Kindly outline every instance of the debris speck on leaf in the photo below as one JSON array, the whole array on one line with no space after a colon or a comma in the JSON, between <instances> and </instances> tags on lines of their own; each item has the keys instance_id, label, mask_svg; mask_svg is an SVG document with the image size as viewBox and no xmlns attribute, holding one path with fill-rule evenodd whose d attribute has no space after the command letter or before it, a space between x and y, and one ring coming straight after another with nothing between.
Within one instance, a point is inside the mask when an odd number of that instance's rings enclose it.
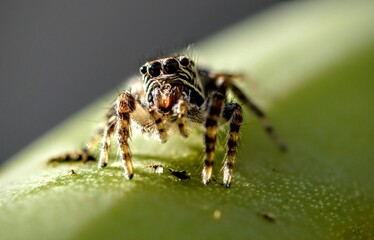
<instances>
[{"instance_id":1,"label":"debris speck on leaf","mask_svg":"<svg viewBox=\"0 0 374 240\"><path fill-rule=\"evenodd\" d=\"M222 214L220 210L219 211L218 209L213 212L213 217L215 220L219 220L220 219Z\"/></svg>"},{"instance_id":2,"label":"debris speck on leaf","mask_svg":"<svg viewBox=\"0 0 374 240\"><path fill-rule=\"evenodd\" d=\"M265 220L269 222L275 223L274 222L276 221L276 217L271 213L267 212L261 212L263 213L259 213L257 214Z\"/></svg>"},{"instance_id":3,"label":"debris speck on leaf","mask_svg":"<svg viewBox=\"0 0 374 240\"><path fill-rule=\"evenodd\" d=\"M150 165L150 167L152 167L155 171L157 174L162 174L163 172L164 167L162 165L158 164L153 164L155 165Z\"/></svg>"},{"instance_id":4,"label":"debris speck on leaf","mask_svg":"<svg viewBox=\"0 0 374 240\"><path fill-rule=\"evenodd\" d=\"M172 173L170 174L180 179L181 180L190 179L190 177L185 170L180 171L172 170L174 169L170 169L168 170Z\"/></svg>"}]
</instances>

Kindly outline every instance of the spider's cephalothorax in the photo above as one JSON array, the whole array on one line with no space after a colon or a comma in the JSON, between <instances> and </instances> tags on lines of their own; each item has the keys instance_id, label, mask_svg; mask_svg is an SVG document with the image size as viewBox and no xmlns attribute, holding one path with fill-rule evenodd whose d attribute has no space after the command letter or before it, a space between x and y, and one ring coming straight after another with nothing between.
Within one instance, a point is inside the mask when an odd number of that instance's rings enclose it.
<instances>
[{"instance_id":1,"label":"spider's cephalothorax","mask_svg":"<svg viewBox=\"0 0 374 240\"><path fill-rule=\"evenodd\" d=\"M205 96L204 96L200 78L199 78L196 67L192 61L185 57L173 58L175 57L168 57L170 58L160 59L144 64L140 69L144 83L144 89L146 96L145 95L148 107L157 109L161 112L166 113L171 111L173 106L177 104L180 99L190 98L188 103L200 106L204 101Z\"/></svg>"},{"instance_id":2,"label":"spider's cephalothorax","mask_svg":"<svg viewBox=\"0 0 374 240\"><path fill-rule=\"evenodd\" d=\"M142 87L120 93L115 103L106 116L106 120L83 150L72 154L67 154L51 160L51 162L67 161L73 159L85 161L89 160L92 152L101 137L101 149L99 161L99 167L105 167L108 163L108 154L110 146L110 138L116 131L120 155L123 162L125 174L130 180L133 176L133 168L129 145L129 141L131 121L135 122L144 133L156 133L162 143L167 141L169 131L176 128L184 137L188 137L188 126L192 123L201 124L205 129L205 149L204 166L202 174L202 180L204 184L208 184L212 176L212 171L215 154L218 127L229 121L229 130L226 145L226 153L223 166L223 183L226 187L230 186L233 175L240 126L243 122L241 106L237 103L226 101L226 91L231 90L241 102L245 104L261 121L267 133L280 148L285 151L285 146L277 137L262 111L236 86L235 81L241 76L221 73L213 73L196 67L192 60L184 56L177 56L158 59L145 63L140 69Z\"/></svg>"}]
</instances>

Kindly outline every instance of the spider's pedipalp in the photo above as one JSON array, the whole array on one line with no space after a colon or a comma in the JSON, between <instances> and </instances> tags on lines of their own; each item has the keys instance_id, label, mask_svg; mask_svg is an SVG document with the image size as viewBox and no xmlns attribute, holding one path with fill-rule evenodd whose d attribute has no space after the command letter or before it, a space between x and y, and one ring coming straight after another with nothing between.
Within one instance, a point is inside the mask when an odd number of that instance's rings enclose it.
<instances>
[{"instance_id":1,"label":"spider's pedipalp","mask_svg":"<svg viewBox=\"0 0 374 240\"><path fill-rule=\"evenodd\" d=\"M178 127L182 136L184 137L188 137L188 133L186 123L187 105L188 104L186 99L180 99L177 104L177 110L176 108L177 117L177 121Z\"/></svg>"},{"instance_id":2,"label":"spider's pedipalp","mask_svg":"<svg viewBox=\"0 0 374 240\"><path fill-rule=\"evenodd\" d=\"M158 130L159 138L161 142L161 143L165 143L167 140L167 133L164 124L165 116L161 113L158 112L157 109L153 108L149 110L149 112L151 116L154 120L154 122Z\"/></svg>"}]
</instances>

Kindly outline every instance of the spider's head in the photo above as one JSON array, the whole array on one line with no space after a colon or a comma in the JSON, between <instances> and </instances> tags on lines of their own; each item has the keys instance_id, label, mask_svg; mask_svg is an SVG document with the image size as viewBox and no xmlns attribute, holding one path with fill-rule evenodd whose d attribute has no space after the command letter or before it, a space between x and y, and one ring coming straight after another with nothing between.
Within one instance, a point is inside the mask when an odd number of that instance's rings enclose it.
<instances>
[{"instance_id":1,"label":"spider's head","mask_svg":"<svg viewBox=\"0 0 374 240\"><path fill-rule=\"evenodd\" d=\"M150 107L154 106L163 112L169 112L176 103L183 97L189 96L193 91L201 93L201 84L194 62L190 59L184 56L179 56L175 57L168 57L154 60L146 63L139 68L144 84L144 88L146 95L146 101Z\"/></svg>"}]
</instances>

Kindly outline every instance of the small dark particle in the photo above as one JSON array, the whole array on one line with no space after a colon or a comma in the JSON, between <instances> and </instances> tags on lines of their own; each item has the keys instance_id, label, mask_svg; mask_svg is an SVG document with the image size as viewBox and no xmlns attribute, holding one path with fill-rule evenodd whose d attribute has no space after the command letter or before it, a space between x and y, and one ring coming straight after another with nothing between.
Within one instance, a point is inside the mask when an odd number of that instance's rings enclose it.
<instances>
[{"instance_id":1,"label":"small dark particle","mask_svg":"<svg viewBox=\"0 0 374 240\"><path fill-rule=\"evenodd\" d=\"M176 171L172 169L170 169L168 170L172 173L170 174L180 179L181 180L190 179L190 177L185 170L181 171Z\"/></svg>"},{"instance_id":2,"label":"small dark particle","mask_svg":"<svg viewBox=\"0 0 374 240\"><path fill-rule=\"evenodd\" d=\"M269 222L274 223L276 221L276 217L271 213L267 212L262 212L264 213L258 213L258 216L262 217L265 220Z\"/></svg>"},{"instance_id":3,"label":"small dark particle","mask_svg":"<svg viewBox=\"0 0 374 240\"><path fill-rule=\"evenodd\" d=\"M72 168L69 172L70 175L76 175L76 173Z\"/></svg>"}]
</instances>

